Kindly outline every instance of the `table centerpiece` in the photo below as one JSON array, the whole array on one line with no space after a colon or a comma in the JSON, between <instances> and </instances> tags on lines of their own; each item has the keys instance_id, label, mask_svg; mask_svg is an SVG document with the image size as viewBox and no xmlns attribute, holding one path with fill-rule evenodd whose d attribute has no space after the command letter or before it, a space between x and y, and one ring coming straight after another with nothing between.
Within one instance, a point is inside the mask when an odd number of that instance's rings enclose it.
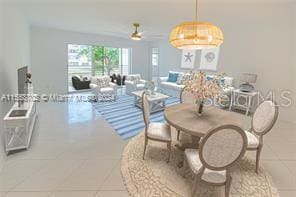
<instances>
[{"instance_id":1,"label":"table centerpiece","mask_svg":"<svg viewBox=\"0 0 296 197\"><path fill-rule=\"evenodd\" d=\"M222 94L223 89L221 85L223 81L223 76L224 78L225 74L214 76L210 76L206 75L206 73L202 71L196 73L192 71L190 79L186 82L185 87L185 91L187 91L191 92L194 96L198 109L197 113L201 116L203 112L203 108L206 101L210 101L211 103L215 100L213 99L219 98Z\"/></svg>"}]
</instances>

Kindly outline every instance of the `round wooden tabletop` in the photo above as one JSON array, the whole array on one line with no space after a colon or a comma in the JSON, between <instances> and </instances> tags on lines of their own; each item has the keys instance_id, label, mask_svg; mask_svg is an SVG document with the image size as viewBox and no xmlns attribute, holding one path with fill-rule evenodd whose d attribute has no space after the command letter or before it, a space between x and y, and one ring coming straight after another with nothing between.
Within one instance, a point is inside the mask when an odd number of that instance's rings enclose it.
<instances>
[{"instance_id":1,"label":"round wooden tabletop","mask_svg":"<svg viewBox=\"0 0 296 197\"><path fill-rule=\"evenodd\" d=\"M164 112L164 116L167 122L178 130L180 130L193 136L200 137L204 136L209 130L222 124L233 124L242 127L243 125L243 115L236 113L220 109L216 107L211 106L209 107L205 107L201 116L198 115L197 110L197 105L193 104L178 104L167 107Z\"/></svg>"}]
</instances>

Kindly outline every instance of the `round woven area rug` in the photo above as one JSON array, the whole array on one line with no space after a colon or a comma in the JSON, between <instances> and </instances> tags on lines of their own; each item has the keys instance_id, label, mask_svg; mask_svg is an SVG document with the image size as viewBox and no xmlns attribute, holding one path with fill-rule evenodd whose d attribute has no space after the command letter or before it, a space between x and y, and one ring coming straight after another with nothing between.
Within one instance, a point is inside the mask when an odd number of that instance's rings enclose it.
<instances>
[{"instance_id":1,"label":"round woven area rug","mask_svg":"<svg viewBox=\"0 0 296 197\"><path fill-rule=\"evenodd\" d=\"M191 188L193 180L193 175L186 165L182 168L178 168L178 163L183 160L184 153L173 145L171 159L169 163L166 162L168 156L168 152L166 148L166 144L149 141L145 158L143 161L142 157L144 144L144 135L142 133L130 140L123 152L121 164L121 170L124 182L130 196L139 197L191 197ZM231 197L279 197L277 190L273 185L272 179L264 169L260 168L260 174L255 174L255 158L245 156L240 162L231 169L232 182L231 187ZM224 197L224 186L218 187L209 186L203 183L198 183L198 189L197 196L206 197ZM177 143L175 140L173 144Z\"/></svg>"}]
</instances>

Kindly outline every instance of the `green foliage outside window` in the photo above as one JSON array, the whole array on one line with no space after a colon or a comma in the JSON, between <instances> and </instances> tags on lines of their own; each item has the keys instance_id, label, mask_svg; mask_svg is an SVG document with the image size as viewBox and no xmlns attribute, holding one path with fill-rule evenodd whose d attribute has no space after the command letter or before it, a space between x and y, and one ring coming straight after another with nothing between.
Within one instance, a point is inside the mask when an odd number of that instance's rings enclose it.
<instances>
[{"instance_id":1,"label":"green foliage outside window","mask_svg":"<svg viewBox=\"0 0 296 197\"><path fill-rule=\"evenodd\" d=\"M110 75L113 70L119 68L120 49L118 48L111 48L99 46L90 46L80 51L79 56L83 56L84 55L91 59L92 63L95 67L95 75L102 75L106 74Z\"/></svg>"}]
</instances>

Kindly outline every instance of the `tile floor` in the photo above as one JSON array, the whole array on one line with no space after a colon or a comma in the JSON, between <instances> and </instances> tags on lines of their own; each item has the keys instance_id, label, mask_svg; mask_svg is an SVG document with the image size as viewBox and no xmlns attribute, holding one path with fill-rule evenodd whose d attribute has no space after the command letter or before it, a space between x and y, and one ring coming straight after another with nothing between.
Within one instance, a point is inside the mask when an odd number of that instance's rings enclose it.
<instances>
[{"instance_id":1,"label":"tile floor","mask_svg":"<svg viewBox=\"0 0 296 197\"><path fill-rule=\"evenodd\" d=\"M42 103L38 105L38 117L31 146L29 150L13 154L6 157L3 150L0 150L0 197L114 197L124 197L128 195L122 182L120 171L120 164L121 152L127 142L119 138L115 132L104 120L101 116L94 111L91 104L87 103ZM262 163L272 176L276 185L279 190L282 197L296 197L296 125L294 124L279 121L273 130L265 139L265 145L262 157Z\"/></svg>"}]
</instances>

